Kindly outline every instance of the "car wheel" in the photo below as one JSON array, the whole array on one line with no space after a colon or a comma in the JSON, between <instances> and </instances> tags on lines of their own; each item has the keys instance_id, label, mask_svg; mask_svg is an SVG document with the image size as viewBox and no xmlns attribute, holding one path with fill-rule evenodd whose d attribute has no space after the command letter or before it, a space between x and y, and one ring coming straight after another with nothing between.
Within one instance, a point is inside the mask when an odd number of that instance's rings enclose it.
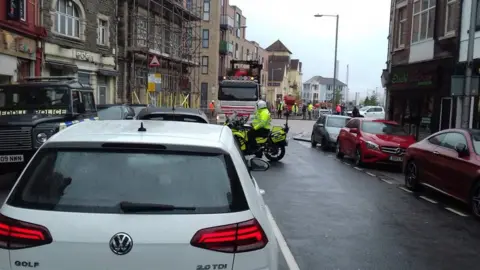
<instances>
[{"instance_id":1,"label":"car wheel","mask_svg":"<svg viewBox=\"0 0 480 270\"><path fill-rule=\"evenodd\" d=\"M312 132L311 137L311 147L315 148L317 146L317 142L316 144L314 137L314 134Z\"/></svg>"},{"instance_id":2,"label":"car wheel","mask_svg":"<svg viewBox=\"0 0 480 270\"><path fill-rule=\"evenodd\" d=\"M415 161L412 160L407 163L405 170L405 185L407 189L414 191L418 191L420 186L419 181L419 172L418 167Z\"/></svg>"},{"instance_id":3,"label":"car wheel","mask_svg":"<svg viewBox=\"0 0 480 270\"><path fill-rule=\"evenodd\" d=\"M471 193L470 204L472 214L476 217L474 218L480 219L480 181L476 183L472 189Z\"/></svg>"},{"instance_id":4,"label":"car wheel","mask_svg":"<svg viewBox=\"0 0 480 270\"><path fill-rule=\"evenodd\" d=\"M355 153L354 162L355 160L355 165L358 166L358 167L363 165L362 157L362 153L360 147L357 147Z\"/></svg>"},{"instance_id":5,"label":"car wheel","mask_svg":"<svg viewBox=\"0 0 480 270\"><path fill-rule=\"evenodd\" d=\"M341 141L337 140L336 147L336 157L340 159L342 159L344 157L344 153L341 152L341 149L340 142Z\"/></svg>"}]
</instances>

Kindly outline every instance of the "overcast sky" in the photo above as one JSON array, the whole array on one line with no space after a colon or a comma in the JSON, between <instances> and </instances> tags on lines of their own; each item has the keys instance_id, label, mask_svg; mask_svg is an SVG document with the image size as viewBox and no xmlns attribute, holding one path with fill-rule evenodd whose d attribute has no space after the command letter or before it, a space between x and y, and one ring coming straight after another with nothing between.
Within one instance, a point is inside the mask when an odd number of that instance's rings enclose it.
<instances>
[{"instance_id":1,"label":"overcast sky","mask_svg":"<svg viewBox=\"0 0 480 270\"><path fill-rule=\"evenodd\" d=\"M247 20L247 39L257 41L264 49L279 38L293 54L292 58L299 58L303 65L303 80L305 81L316 75L327 77L333 77L333 67L335 35L335 18L313 18L314 13L340 15L338 50L338 58L340 65L338 79L344 82L346 81L346 65L349 64L350 75L349 80L350 93L357 92L366 93L366 89L381 88L381 72L385 67L388 42L387 43L390 2L385 0L371 0L367 1L349 0L295 0L230 0L230 5L237 5L242 11Z\"/></svg>"}]
</instances>

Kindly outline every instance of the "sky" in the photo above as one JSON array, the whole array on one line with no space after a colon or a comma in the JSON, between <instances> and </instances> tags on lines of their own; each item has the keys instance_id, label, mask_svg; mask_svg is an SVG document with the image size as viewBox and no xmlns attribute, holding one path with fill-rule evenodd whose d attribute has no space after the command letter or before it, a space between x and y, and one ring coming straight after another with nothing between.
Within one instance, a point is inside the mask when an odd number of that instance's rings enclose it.
<instances>
[{"instance_id":1,"label":"sky","mask_svg":"<svg viewBox=\"0 0 480 270\"><path fill-rule=\"evenodd\" d=\"M362 96L366 95L368 89L382 89L380 77L382 71L386 66L388 43L390 1L380 0L359 1L355 0L298 0L294 1L280 0L230 0L230 5L237 5L247 19L246 30L247 39L256 41L265 49L279 38L292 53L292 58L298 58L303 64L303 81L307 80L313 76L333 77L335 33L335 17L313 18L314 14L340 15L338 46L339 73L337 77L341 82L346 82L347 63L349 67L349 100L353 92L361 92Z\"/></svg>"}]
</instances>

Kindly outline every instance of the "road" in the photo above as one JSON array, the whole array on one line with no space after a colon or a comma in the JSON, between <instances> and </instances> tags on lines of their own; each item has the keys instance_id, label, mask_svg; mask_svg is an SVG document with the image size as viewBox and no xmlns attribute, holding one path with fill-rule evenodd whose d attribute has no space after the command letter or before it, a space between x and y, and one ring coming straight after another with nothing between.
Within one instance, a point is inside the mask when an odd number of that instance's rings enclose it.
<instances>
[{"instance_id":1,"label":"road","mask_svg":"<svg viewBox=\"0 0 480 270\"><path fill-rule=\"evenodd\" d=\"M266 191L265 200L300 269L386 269L390 270L423 269L477 269L480 259L476 255L476 249L480 242L479 222L470 217L468 212L459 205L429 193L416 196L402 189L401 175L393 170L384 172L384 168L363 169L354 167L348 160L342 161L336 159L333 153L325 153L319 149L312 149L308 143L291 140L288 149L288 153L282 162L275 164L268 171L254 174L259 186ZM292 133L310 132L313 122L296 123L292 122Z\"/></svg>"},{"instance_id":2,"label":"road","mask_svg":"<svg viewBox=\"0 0 480 270\"><path fill-rule=\"evenodd\" d=\"M266 191L265 200L280 231L280 237L285 239L287 247L282 250L288 259L281 257L281 270L295 269L287 266L297 264L301 270L367 269L392 270L423 269L477 269L480 259L476 257L480 239L479 222L473 219L463 206L432 193L413 194L402 189L403 179L399 172L390 168L355 168L349 160L337 160L333 153L326 153L317 148L311 148L309 143L290 139L286 157L280 162L272 165L269 171L253 173L259 186ZM291 128L290 137L309 136L314 121L298 121L288 121ZM274 120L275 125L283 125L285 120ZM289 257L289 251L293 256L294 264Z\"/></svg>"}]
</instances>

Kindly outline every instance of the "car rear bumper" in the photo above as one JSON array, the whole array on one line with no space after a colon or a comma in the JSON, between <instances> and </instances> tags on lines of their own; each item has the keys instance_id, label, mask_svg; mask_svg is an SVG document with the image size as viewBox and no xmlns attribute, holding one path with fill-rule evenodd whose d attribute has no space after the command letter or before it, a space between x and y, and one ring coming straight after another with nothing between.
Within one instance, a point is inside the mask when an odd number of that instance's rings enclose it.
<instances>
[{"instance_id":1,"label":"car rear bumper","mask_svg":"<svg viewBox=\"0 0 480 270\"><path fill-rule=\"evenodd\" d=\"M368 149L369 148L364 148L363 150L362 148L363 159L363 163L374 163L391 164L401 166L403 165L403 158L405 158L401 155L394 155L382 152L378 150Z\"/></svg>"}]
</instances>

